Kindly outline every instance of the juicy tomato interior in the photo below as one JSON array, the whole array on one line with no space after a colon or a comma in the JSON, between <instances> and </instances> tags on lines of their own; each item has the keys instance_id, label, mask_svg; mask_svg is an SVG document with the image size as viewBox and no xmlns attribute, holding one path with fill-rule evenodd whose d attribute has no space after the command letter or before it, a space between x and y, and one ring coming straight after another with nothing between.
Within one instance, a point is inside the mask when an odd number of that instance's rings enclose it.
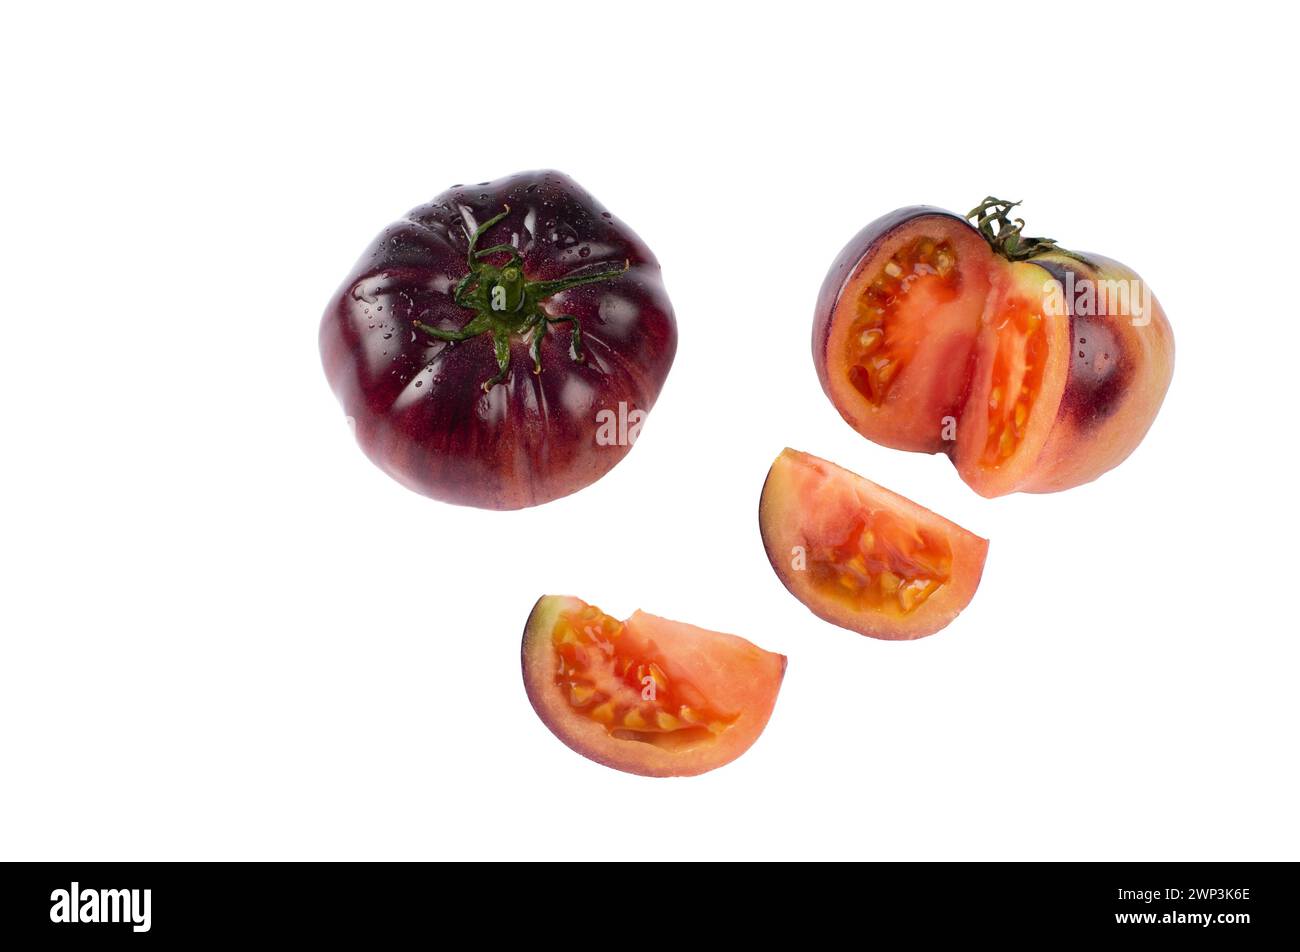
<instances>
[{"instance_id":1,"label":"juicy tomato interior","mask_svg":"<svg viewBox=\"0 0 1300 952\"><path fill-rule=\"evenodd\" d=\"M559 614L550 636L558 661L554 678L572 708L603 726L615 739L645 742L666 749L679 749L712 742L733 725L740 715L717 710L692 682L670 674L674 667L653 642L592 605Z\"/></svg>"},{"instance_id":2,"label":"juicy tomato interior","mask_svg":"<svg viewBox=\"0 0 1300 952\"><path fill-rule=\"evenodd\" d=\"M895 252L861 293L857 301L856 316L850 330L848 377L855 389L873 405L879 406L888 393L896 377L915 353L926 329L924 320L900 319L900 313L913 297L923 298L926 309L958 300L963 288L956 249L949 240L922 235Z\"/></svg>"},{"instance_id":3,"label":"juicy tomato interior","mask_svg":"<svg viewBox=\"0 0 1300 952\"><path fill-rule=\"evenodd\" d=\"M988 549L987 541L914 502L841 467L807 453L786 449L775 459L763 488L759 511L760 530L770 563L783 584L813 613L834 624L878 639L907 640L931 635L948 625L969 603L979 583Z\"/></svg>"},{"instance_id":4,"label":"juicy tomato interior","mask_svg":"<svg viewBox=\"0 0 1300 952\"><path fill-rule=\"evenodd\" d=\"M987 432L980 463L993 468L1013 455L1024 436L1033 405L1042 388L1049 347L1046 325L1041 306L1017 295L1008 299L999 310L994 324L997 335L987 407Z\"/></svg>"},{"instance_id":5,"label":"juicy tomato interior","mask_svg":"<svg viewBox=\"0 0 1300 952\"><path fill-rule=\"evenodd\" d=\"M808 566L812 580L825 594L859 610L872 610L907 615L921 605L950 579L952 566L952 549L946 539L889 513L877 510L861 513L851 522L844 537L830 544L809 543Z\"/></svg>"}]
</instances>

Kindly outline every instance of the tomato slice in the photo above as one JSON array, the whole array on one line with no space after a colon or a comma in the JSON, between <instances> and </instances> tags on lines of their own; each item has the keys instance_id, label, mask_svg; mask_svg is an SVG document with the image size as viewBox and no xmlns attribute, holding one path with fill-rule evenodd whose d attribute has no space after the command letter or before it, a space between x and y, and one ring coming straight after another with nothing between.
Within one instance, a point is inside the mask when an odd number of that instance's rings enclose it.
<instances>
[{"instance_id":1,"label":"tomato slice","mask_svg":"<svg viewBox=\"0 0 1300 952\"><path fill-rule=\"evenodd\" d=\"M875 441L895 448L933 452L946 448L944 422L960 411L973 346L979 330L979 317L989 294L989 249L969 228L945 215L921 216L875 240L827 313L830 320L814 332L814 354L824 386L848 422Z\"/></svg>"},{"instance_id":2,"label":"tomato slice","mask_svg":"<svg viewBox=\"0 0 1300 952\"><path fill-rule=\"evenodd\" d=\"M1067 380L1069 337L1068 323L1047 313L1048 295L1043 286L1051 277L1034 263L1009 263L997 273L996 286L983 313L975 367L957 435L955 459L964 480L982 495L997 496L1017 489L1034 465L1055 421Z\"/></svg>"},{"instance_id":3,"label":"tomato slice","mask_svg":"<svg viewBox=\"0 0 1300 952\"><path fill-rule=\"evenodd\" d=\"M557 737L580 754L616 769L649 776L697 775L730 762L750 747L768 723L787 664L784 657L761 649L741 638L637 612L623 622L572 596L545 596L536 603L525 629L522 652L525 687L536 712Z\"/></svg>"},{"instance_id":4,"label":"tomato slice","mask_svg":"<svg viewBox=\"0 0 1300 952\"><path fill-rule=\"evenodd\" d=\"M907 499L853 473L810 454L787 449L775 461L765 482L760 505L760 527L770 562L786 587L816 615L837 625L873 637L892 640L917 638L936 632L950 623L969 603L980 581L988 547L987 541Z\"/></svg>"}]
</instances>

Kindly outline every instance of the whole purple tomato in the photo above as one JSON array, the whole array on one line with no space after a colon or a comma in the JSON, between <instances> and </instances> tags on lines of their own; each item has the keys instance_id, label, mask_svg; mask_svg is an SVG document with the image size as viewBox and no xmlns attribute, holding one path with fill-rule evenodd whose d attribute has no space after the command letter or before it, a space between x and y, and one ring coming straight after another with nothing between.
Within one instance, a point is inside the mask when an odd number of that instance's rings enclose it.
<instances>
[{"instance_id":1,"label":"whole purple tomato","mask_svg":"<svg viewBox=\"0 0 1300 952\"><path fill-rule=\"evenodd\" d=\"M494 509L520 509L568 495L599 479L627 454L669 371L676 351L676 325L657 262L646 245L581 187L560 172L537 170L473 186L455 186L383 231L355 265L324 313L319 340L326 376L355 427L356 438L370 459L405 486L442 501Z\"/></svg>"}]
</instances>

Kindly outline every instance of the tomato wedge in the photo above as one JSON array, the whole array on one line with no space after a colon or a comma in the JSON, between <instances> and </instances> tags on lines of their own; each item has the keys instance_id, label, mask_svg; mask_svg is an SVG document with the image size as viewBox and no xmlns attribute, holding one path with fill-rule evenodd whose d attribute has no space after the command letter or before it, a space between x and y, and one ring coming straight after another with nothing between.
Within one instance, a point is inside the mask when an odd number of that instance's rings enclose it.
<instances>
[{"instance_id":1,"label":"tomato wedge","mask_svg":"<svg viewBox=\"0 0 1300 952\"><path fill-rule=\"evenodd\" d=\"M525 628L522 647L523 678L528 696L539 717L560 740L583 756L618 770L653 777L698 775L729 763L746 751L763 732L774 707L786 666L786 657L759 648L742 638L668 620L639 611L623 622L572 596L544 596L536 603Z\"/></svg>"},{"instance_id":2,"label":"tomato wedge","mask_svg":"<svg viewBox=\"0 0 1300 952\"><path fill-rule=\"evenodd\" d=\"M812 455L786 448L770 468L760 503L760 529L770 562L781 580L814 614L838 626L876 638L891 640L917 639L943 629L969 604L981 578L989 542L907 499L845 469Z\"/></svg>"}]
</instances>

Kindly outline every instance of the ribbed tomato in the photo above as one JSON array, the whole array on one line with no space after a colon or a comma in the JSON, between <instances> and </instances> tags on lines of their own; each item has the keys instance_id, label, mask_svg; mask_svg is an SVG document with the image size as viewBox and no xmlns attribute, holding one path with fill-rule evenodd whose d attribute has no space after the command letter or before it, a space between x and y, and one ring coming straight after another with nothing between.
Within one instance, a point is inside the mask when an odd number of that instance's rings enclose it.
<instances>
[{"instance_id":1,"label":"ribbed tomato","mask_svg":"<svg viewBox=\"0 0 1300 952\"><path fill-rule=\"evenodd\" d=\"M377 465L408 487L439 500L494 509L514 509L543 503L583 488L609 471L629 451L669 372L676 351L676 324L656 259L644 243L582 188L558 171L525 172L476 186L455 186L382 231L344 280L321 320L320 347L327 378L351 420L360 446Z\"/></svg>"}]
</instances>

